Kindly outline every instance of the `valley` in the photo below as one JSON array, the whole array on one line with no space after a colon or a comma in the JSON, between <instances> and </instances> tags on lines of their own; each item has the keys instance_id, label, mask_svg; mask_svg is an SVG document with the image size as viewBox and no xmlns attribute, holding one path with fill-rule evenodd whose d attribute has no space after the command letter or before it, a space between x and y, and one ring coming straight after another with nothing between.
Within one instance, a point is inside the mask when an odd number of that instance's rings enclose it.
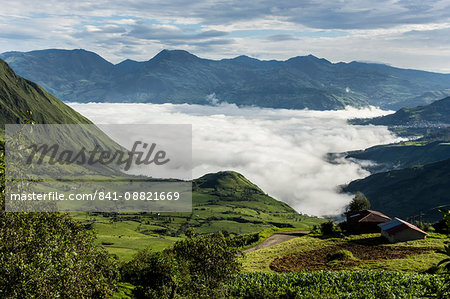
<instances>
[{"instance_id":1,"label":"valley","mask_svg":"<svg viewBox=\"0 0 450 299\"><path fill-rule=\"evenodd\" d=\"M3 241L0 254L8 252L15 235L5 223L21 221L25 228L19 232L29 239L45 236L46 240L57 239L75 227L82 233L92 237L87 244L93 248L87 253L116 260L112 262L103 261L98 267L116 267L114 273L125 273L121 282L115 282L114 295L119 298L130 298L139 290L141 282L130 280L127 275L138 275L132 267L147 267L147 263L164 263L164 275L179 275L168 272L167 265L180 267L186 271L196 271L176 259L199 259L196 251L189 257L191 246L209 256L221 252L219 260L228 256L227 266L242 265L225 287L228 293L239 298L250 295L279 296L294 292L305 296L323 294L350 281L346 288L355 295L365 280L388 287L387 294L412 294L437 293L444 283L438 263L446 257L442 249L447 247L448 235L434 231L429 225L443 219L437 209L448 207L449 156L449 129L444 125L448 117L448 97L426 106L404 109L386 116L384 111L357 110L311 112L269 109L243 108L227 104L217 107L152 105L134 107L140 110L155 109L166 119L219 119L226 129L214 135L222 143L212 143L211 135L202 136L210 148L201 152L200 176L192 181L192 212L146 212L136 213L90 212L19 214L1 212L0 220ZM2 126L9 123L50 124L55 123L88 124L92 122L33 83L18 76L4 64L0 76L2 87ZM379 233L354 235L326 219L302 211L333 211L329 216L335 218L345 210L350 198L357 192L361 192L370 200L371 208L384 213L412 221L417 225L427 225L429 233L425 239L389 244ZM241 173L231 170L207 171L212 159L227 154L232 158L219 167L250 169L249 173L269 187L277 185L283 201L276 199ZM50 223L46 217L55 217L54 221L63 221L70 229L48 235L38 231ZM100 137L102 148L114 151L123 149L98 129L92 129L91 133ZM338 148L353 148L331 165L323 157ZM246 132L244 138L234 135L227 139L225 133L239 130L229 124L237 122ZM293 158L301 172L292 172L293 176L280 176L292 167L286 161ZM89 145L94 141L77 133L71 142ZM279 284L278 290L262 289L254 279L273 285ZM112 179L118 168L104 168L101 175ZM340 186L345 194L338 194L336 182L361 178ZM67 263L80 262L75 255L64 253ZM350 115L364 115L374 119L348 120ZM74 107L84 109L102 104L70 104ZM346 171L346 176L335 181L328 178ZM249 126L242 115L246 115L259 126ZM38 243L42 250L55 243L47 241ZM115 112L106 103L102 111L108 111L109 118ZM320 136L327 136L326 142L311 143ZM260 180L263 172L270 172L269 180ZM259 155L245 159L245 150ZM41 255L34 257L24 253L23 259L39 259ZM296 197L292 198L283 189L292 189ZM309 279L323 281L314 288ZM238 167L236 162L229 164L234 158L247 167ZM321 175L328 186L317 184ZM332 223L333 233L324 231ZM86 191L91 187L87 182L82 189ZM255 128L266 134L253 134ZM353 140L350 147L342 140ZM67 170L84 171L74 166ZM135 121L142 116L134 112ZM271 154L274 148L285 148ZM311 175L313 169L324 169ZM288 281L295 284L287 290ZM4 176L4 166L0 162L0 168ZM258 141L246 144L249 139ZM180 109L190 109L190 114ZM359 145L367 149L357 150ZM201 109L210 109L205 114ZM166 258L175 258L167 263ZM215 153L212 148L221 149ZM306 140L306 145L298 145Z\"/></svg>"}]
</instances>

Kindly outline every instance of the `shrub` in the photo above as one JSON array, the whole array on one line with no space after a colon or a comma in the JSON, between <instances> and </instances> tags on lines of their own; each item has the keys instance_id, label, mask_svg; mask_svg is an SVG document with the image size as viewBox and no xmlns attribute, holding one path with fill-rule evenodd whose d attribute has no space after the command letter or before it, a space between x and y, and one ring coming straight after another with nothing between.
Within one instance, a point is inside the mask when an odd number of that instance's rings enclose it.
<instances>
[{"instance_id":1,"label":"shrub","mask_svg":"<svg viewBox=\"0 0 450 299\"><path fill-rule=\"evenodd\" d=\"M155 253L148 250L139 252L131 261L122 267L122 274L125 281L136 285L135 295L148 298L172 298L176 295L183 297L225 297L224 284L233 280L240 269L240 264L237 259L237 250L234 246L232 238L225 238L221 232L209 235L202 235L185 239L174 244L173 248L167 249L161 253Z\"/></svg>"},{"instance_id":2,"label":"shrub","mask_svg":"<svg viewBox=\"0 0 450 299\"><path fill-rule=\"evenodd\" d=\"M84 230L83 226L67 214L47 213L10 213L0 212L0 298L27 298L31 297L50 298L60 297L65 298L100 297L107 297L114 288L117 277L116 261L111 258L104 250L94 245L94 235Z\"/></svg>"},{"instance_id":3,"label":"shrub","mask_svg":"<svg viewBox=\"0 0 450 299\"><path fill-rule=\"evenodd\" d=\"M104 250L94 245L94 235L86 231L82 225L67 214L51 213L7 213L3 212L4 198L4 160L3 145L0 145L0 206L0 298L70 298L105 297L109 295L114 288L117 277L116 261L109 256Z\"/></svg>"},{"instance_id":4,"label":"shrub","mask_svg":"<svg viewBox=\"0 0 450 299\"><path fill-rule=\"evenodd\" d=\"M435 230L432 224L423 222L418 222L414 224L416 225L416 226L422 230L427 232L431 232Z\"/></svg>"},{"instance_id":5,"label":"shrub","mask_svg":"<svg viewBox=\"0 0 450 299\"><path fill-rule=\"evenodd\" d=\"M135 286L134 293L137 298L173 298L176 293L178 285L178 281L181 280L181 273L178 271L176 263L172 255L161 252L153 252L148 249L144 249L136 254L132 261L125 264L121 267L122 280L130 283Z\"/></svg>"},{"instance_id":6,"label":"shrub","mask_svg":"<svg viewBox=\"0 0 450 299\"><path fill-rule=\"evenodd\" d=\"M320 225L320 231L322 235L331 235L335 234L339 232L339 229L336 223L332 221L327 221L329 222L325 222Z\"/></svg>"},{"instance_id":7,"label":"shrub","mask_svg":"<svg viewBox=\"0 0 450 299\"><path fill-rule=\"evenodd\" d=\"M327 257L328 261L341 260L351 260L355 259L355 258L351 252L347 250L342 250L332 254L328 254Z\"/></svg>"}]
</instances>

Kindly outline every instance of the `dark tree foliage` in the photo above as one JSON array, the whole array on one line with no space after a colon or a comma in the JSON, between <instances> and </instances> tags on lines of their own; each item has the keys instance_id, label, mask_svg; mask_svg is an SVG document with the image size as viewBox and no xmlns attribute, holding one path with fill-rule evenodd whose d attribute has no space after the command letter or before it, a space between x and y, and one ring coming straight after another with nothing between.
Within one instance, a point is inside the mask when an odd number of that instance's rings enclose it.
<instances>
[{"instance_id":1,"label":"dark tree foliage","mask_svg":"<svg viewBox=\"0 0 450 299\"><path fill-rule=\"evenodd\" d=\"M67 214L57 213L7 213L3 211L4 199L4 160L0 157L1 188L0 201L1 206L0 215L0 298L95 298L108 297L114 289L118 273L115 261L103 250L94 245L94 235L83 228L81 224Z\"/></svg>"},{"instance_id":2,"label":"dark tree foliage","mask_svg":"<svg viewBox=\"0 0 450 299\"><path fill-rule=\"evenodd\" d=\"M111 259L106 252L94 245L94 235L88 232L76 221L66 214L48 213L10 213L0 212L0 297L23 298L35 297L42 298L70 298L105 297L114 289L114 285L117 278L117 270L115 261Z\"/></svg>"},{"instance_id":3,"label":"dark tree foliage","mask_svg":"<svg viewBox=\"0 0 450 299\"><path fill-rule=\"evenodd\" d=\"M179 281L182 277L173 255L169 254L166 252L153 252L148 248L138 252L132 260L121 267L121 275L123 280L128 282L135 286L134 295L138 298L171 298L175 297Z\"/></svg>"},{"instance_id":4,"label":"dark tree foliage","mask_svg":"<svg viewBox=\"0 0 450 299\"><path fill-rule=\"evenodd\" d=\"M357 192L355 196L350 203L347 209L350 212L354 212L359 211L366 210L370 209L370 203L368 199L362 194L359 192Z\"/></svg>"},{"instance_id":5,"label":"dark tree foliage","mask_svg":"<svg viewBox=\"0 0 450 299\"><path fill-rule=\"evenodd\" d=\"M237 249L233 245L233 238L226 238L221 232L213 234L191 237L175 243L174 247L166 250L162 253L154 253L148 250L142 251L135 256L133 260L126 264L122 268L123 279L137 286L135 294L137 297L154 298L173 298L177 296L186 297L215 298L226 297L225 283L231 282L240 269L240 264L237 259Z\"/></svg>"},{"instance_id":6,"label":"dark tree foliage","mask_svg":"<svg viewBox=\"0 0 450 299\"><path fill-rule=\"evenodd\" d=\"M334 221L327 221L329 222L325 222L320 225L320 233L325 236L328 236L333 235L339 232L339 229L337 225Z\"/></svg>"}]
</instances>

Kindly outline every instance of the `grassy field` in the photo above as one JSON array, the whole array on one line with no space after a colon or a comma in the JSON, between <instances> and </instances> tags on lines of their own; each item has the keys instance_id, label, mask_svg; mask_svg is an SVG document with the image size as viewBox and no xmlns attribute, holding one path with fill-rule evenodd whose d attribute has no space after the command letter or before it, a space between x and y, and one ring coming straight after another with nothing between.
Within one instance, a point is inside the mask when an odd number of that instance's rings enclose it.
<instances>
[{"instance_id":1,"label":"grassy field","mask_svg":"<svg viewBox=\"0 0 450 299\"><path fill-rule=\"evenodd\" d=\"M88 213L73 213L74 217L83 222L86 226L95 230L97 234L97 242L102 245L111 253L115 254L122 260L129 260L138 250L148 247L158 251L168 247L176 241L185 237L185 233L188 228L192 228L197 233L208 233L220 231L226 231L232 234L246 234L262 232L261 241L276 231L293 229L306 230L325 221L325 219L300 214L284 203L276 200L266 194L240 174L229 171L210 174L193 181L192 213L146 213L138 214Z\"/></svg>"},{"instance_id":2,"label":"grassy field","mask_svg":"<svg viewBox=\"0 0 450 299\"><path fill-rule=\"evenodd\" d=\"M168 213L140 215L136 214L124 214L113 217L100 214L73 213L74 217L92 228L97 233L97 243L104 246L110 253L115 254L122 260L130 260L138 250L149 247L156 251L160 251L168 247L176 241L183 239L185 230L189 227L193 228L197 233L206 233L224 230L236 234L261 233L261 241L277 231L297 229L309 229L313 226L324 221L323 219L299 215L293 223L294 228L279 228L267 222L282 220L277 217L267 214L260 216L265 222L253 224L248 222L252 219L250 215L255 211L250 208L239 208L232 220L218 220L231 211L234 207L214 205L210 207L194 208L193 213ZM217 220L211 219L213 216Z\"/></svg>"},{"instance_id":3,"label":"grassy field","mask_svg":"<svg viewBox=\"0 0 450 299\"><path fill-rule=\"evenodd\" d=\"M351 270L384 270L406 272L424 272L435 266L438 262L444 258L444 255L435 252L435 248L442 248L445 242L449 238L444 238L439 235L431 235L427 239L393 244L383 244L379 234L364 234L366 235L352 236L345 238L323 238L312 236L307 236L295 238L271 247L247 253L242 259L244 272L274 272L270 265L276 260L285 258L293 264L300 258L305 259L317 260L316 264L313 264L314 268L325 270L340 270L344 269ZM355 259L348 262L337 263L327 263L325 260L322 265L317 258L329 249L329 253L338 252L342 249L348 249L349 245L357 244L361 246L368 246L369 253L375 257L371 259ZM385 255L380 257L376 255L375 249ZM310 268L305 270L311 270L311 265L305 265ZM361 250L359 246L357 249Z\"/></svg>"}]
</instances>

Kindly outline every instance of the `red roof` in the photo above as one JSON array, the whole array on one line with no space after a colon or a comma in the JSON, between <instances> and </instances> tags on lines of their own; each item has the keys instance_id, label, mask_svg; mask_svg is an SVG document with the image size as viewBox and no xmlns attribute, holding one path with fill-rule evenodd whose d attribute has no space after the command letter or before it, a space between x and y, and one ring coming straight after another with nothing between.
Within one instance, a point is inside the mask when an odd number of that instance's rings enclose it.
<instances>
[{"instance_id":1,"label":"red roof","mask_svg":"<svg viewBox=\"0 0 450 299\"><path fill-rule=\"evenodd\" d=\"M391 218L385 215L380 212L371 210L365 210L361 211L353 212L348 212L346 213L347 219L348 221L355 222L369 222L382 223L391 220Z\"/></svg>"},{"instance_id":2,"label":"red roof","mask_svg":"<svg viewBox=\"0 0 450 299\"><path fill-rule=\"evenodd\" d=\"M385 231L389 234L391 235L409 228L419 232L425 235L429 235L427 233L415 226L405 221L395 217L393 220L380 224L379 225L381 229Z\"/></svg>"}]
</instances>

